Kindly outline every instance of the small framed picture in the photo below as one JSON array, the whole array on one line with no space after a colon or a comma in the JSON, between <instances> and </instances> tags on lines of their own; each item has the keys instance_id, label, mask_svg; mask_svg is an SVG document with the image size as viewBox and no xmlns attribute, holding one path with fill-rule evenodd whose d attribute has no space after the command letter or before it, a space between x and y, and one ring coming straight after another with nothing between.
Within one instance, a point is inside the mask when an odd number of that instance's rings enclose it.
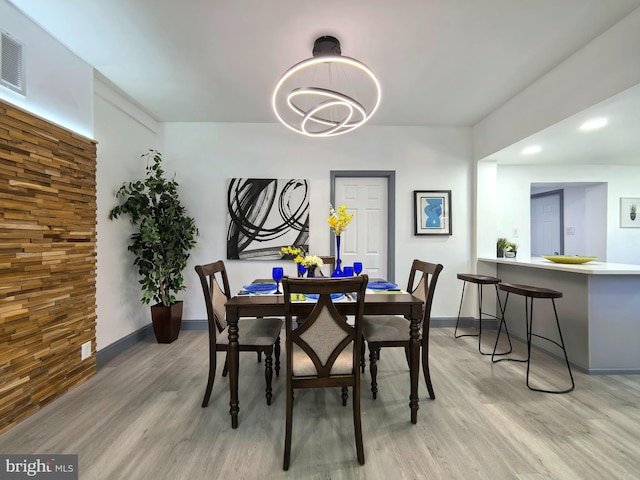
<instances>
[{"instance_id":1,"label":"small framed picture","mask_svg":"<svg viewBox=\"0 0 640 480\"><path fill-rule=\"evenodd\" d=\"M625 228L640 228L640 218L637 213L637 209L640 204L640 198L624 197L620 197L620 227Z\"/></svg>"},{"instance_id":2,"label":"small framed picture","mask_svg":"<svg viewBox=\"0 0 640 480\"><path fill-rule=\"evenodd\" d=\"M414 235L452 235L451 222L451 190L437 190L435 191L414 191L414 214L415 218Z\"/></svg>"}]
</instances>

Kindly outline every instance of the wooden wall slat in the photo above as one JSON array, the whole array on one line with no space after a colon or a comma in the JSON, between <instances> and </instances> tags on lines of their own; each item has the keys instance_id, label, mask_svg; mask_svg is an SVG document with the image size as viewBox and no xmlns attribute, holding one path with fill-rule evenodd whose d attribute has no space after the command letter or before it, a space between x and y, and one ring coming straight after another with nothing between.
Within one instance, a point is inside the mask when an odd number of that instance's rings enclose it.
<instances>
[{"instance_id":1,"label":"wooden wall slat","mask_svg":"<svg viewBox=\"0 0 640 480\"><path fill-rule=\"evenodd\" d=\"M96 145L94 141L45 121L0 100L0 432L6 430L54 399L83 382L95 373L96 193ZM84 361L80 360L81 344L91 340L93 355Z\"/></svg>"}]
</instances>

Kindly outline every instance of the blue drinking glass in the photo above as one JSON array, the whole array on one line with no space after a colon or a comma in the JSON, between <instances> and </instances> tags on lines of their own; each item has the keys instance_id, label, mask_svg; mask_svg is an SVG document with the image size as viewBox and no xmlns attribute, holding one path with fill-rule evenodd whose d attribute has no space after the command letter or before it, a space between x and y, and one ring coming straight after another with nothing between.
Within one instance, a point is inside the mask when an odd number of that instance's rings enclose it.
<instances>
[{"instance_id":1,"label":"blue drinking glass","mask_svg":"<svg viewBox=\"0 0 640 480\"><path fill-rule=\"evenodd\" d=\"M278 294L282 293L279 288L280 281L282 280L284 273L284 269L281 267L273 267L272 272L272 276L273 280L277 283L277 288L275 293Z\"/></svg>"},{"instance_id":2,"label":"blue drinking glass","mask_svg":"<svg viewBox=\"0 0 640 480\"><path fill-rule=\"evenodd\" d=\"M297 265L297 269L298 277L303 277L306 272L306 268L302 263L298 263Z\"/></svg>"},{"instance_id":3,"label":"blue drinking glass","mask_svg":"<svg viewBox=\"0 0 640 480\"><path fill-rule=\"evenodd\" d=\"M363 267L362 262L354 262L353 267L353 269L356 275L360 275L361 271L362 273Z\"/></svg>"},{"instance_id":4,"label":"blue drinking glass","mask_svg":"<svg viewBox=\"0 0 640 480\"><path fill-rule=\"evenodd\" d=\"M352 266L345 266L343 270L343 275L346 277L354 276L354 267Z\"/></svg>"}]
</instances>

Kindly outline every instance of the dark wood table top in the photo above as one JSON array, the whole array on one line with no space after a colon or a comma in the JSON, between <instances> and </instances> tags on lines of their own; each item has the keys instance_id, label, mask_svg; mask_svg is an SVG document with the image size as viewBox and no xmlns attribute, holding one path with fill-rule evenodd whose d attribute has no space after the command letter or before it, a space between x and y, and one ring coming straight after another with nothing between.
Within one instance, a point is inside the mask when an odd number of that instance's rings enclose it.
<instances>
[{"instance_id":1,"label":"dark wood table top","mask_svg":"<svg viewBox=\"0 0 640 480\"><path fill-rule=\"evenodd\" d=\"M380 315L387 314L406 315L416 319L420 319L423 300L408 293L378 293L368 292L365 296L365 315ZM231 298L226 304L227 312L235 311L237 316L284 316L284 295L263 294L256 295L237 295ZM336 308L341 312L348 314L355 313L355 302L349 301L335 302ZM312 310L313 302L295 302L293 305L294 311L304 312Z\"/></svg>"}]
</instances>

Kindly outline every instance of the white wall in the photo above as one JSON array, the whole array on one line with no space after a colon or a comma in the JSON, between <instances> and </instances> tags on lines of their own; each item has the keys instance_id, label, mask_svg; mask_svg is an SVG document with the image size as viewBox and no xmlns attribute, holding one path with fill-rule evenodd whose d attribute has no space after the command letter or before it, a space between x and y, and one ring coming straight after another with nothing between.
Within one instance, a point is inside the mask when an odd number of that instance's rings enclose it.
<instances>
[{"instance_id":1,"label":"white wall","mask_svg":"<svg viewBox=\"0 0 640 480\"><path fill-rule=\"evenodd\" d=\"M519 229L519 252L526 256L530 256L530 183L563 182L570 178L572 182L606 182L606 220L604 224L590 225L587 220L584 228L606 230L606 261L614 263L625 263L640 264L640 252L637 247L640 243L640 229L619 228L619 213L620 197L635 196L638 192L637 182L640 177L640 166L618 166L614 165L604 166L554 165L553 169L546 166L497 166L497 198L509 199L497 212L497 236L508 236L514 226ZM586 195L587 208L605 208L598 199L603 186L594 186ZM585 248L601 248L594 244L585 244ZM565 250L567 254L577 253Z\"/></svg>"},{"instance_id":2,"label":"white wall","mask_svg":"<svg viewBox=\"0 0 640 480\"><path fill-rule=\"evenodd\" d=\"M498 230L498 213L510 204L510 199L498 199L497 172L497 165L495 161L483 161L477 163L476 180L475 224L476 226L477 257L495 257L497 252L496 245L497 238L502 237L510 238L510 234ZM481 273L492 275L491 271L485 271Z\"/></svg>"},{"instance_id":3,"label":"white wall","mask_svg":"<svg viewBox=\"0 0 640 480\"><path fill-rule=\"evenodd\" d=\"M0 98L5 100L43 118L93 139L93 68L80 59L5 0L0 0L0 28L25 45L23 51L25 60L26 96L21 95L5 87L0 85Z\"/></svg>"},{"instance_id":4,"label":"white wall","mask_svg":"<svg viewBox=\"0 0 640 480\"><path fill-rule=\"evenodd\" d=\"M470 132L469 128L391 127L366 126L351 134L334 138L312 139L291 133L278 124L226 124L164 123L164 144L162 148L169 172L175 171L177 180L181 186L181 196L200 229L200 236L185 276L188 291L181 296L185 301L184 318L189 319L207 318L194 270L194 265L226 258L226 182L231 177L308 178L311 183L310 251L328 253L332 239L327 223L331 170L396 170L396 280L402 285L407 280L411 261L415 258L442 263L444 267L433 308L433 315L437 317L457 316L460 286L455 273L471 269L471 238L470 234L472 175ZM452 190L452 236L413 236L413 190L438 189ZM269 276L273 262L244 261L226 261L233 290L255 278Z\"/></svg>"},{"instance_id":5,"label":"white wall","mask_svg":"<svg viewBox=\"0 0 640 480\"><path fill-rule=\"evenodd\" d=\"M97 351L150 323L151 319L149 307L141 303L141 293L137 271L132 264L133 256L127 249L132 228L127 217L112 221L108 219L108 213L117 203L114 193L124 182L144 177L146 162L139 157L150 148L156 148L158 126L155 120L129 102L100 80L96 78L95 101L95 137L98 141L97 156L97 323L96 333Z\"/></svg>"},{"instance_id":6,"label":"white wall","mask_svg":"<svg viewBox=\"0 0 640 480\"><path fill-rule=\"evenodd\" d=\"M598 257L604 261L613 261L608 259L608 229L605 236L601 233L604 227L609 224L607 217L609 209L608 192L609 187L606 183L590 185L585 188L585 230L587 234L584 239L584 247L582 255L593 255ZM611 248L626 248L627 242L632 239L623 240L619 243L617 242ZM626 263L626 260L621 261L619 255L616 263ZM640 169L636 168L631 170L640 174ZM616 231L618 227L614 225L612 233ZM640 261L635 261L632 263L640 263ZM640 260L640 256L635 259ZM613 196L617 195L615 191Z\"/></svg>"},{"instance_id":7,"label":"white wall","mask_svg":"<svg viewBox=\"0 0 640 480\"><path fill-rule=\"evenodd\" d=\"M600 261L606 261L601 254L606 254L606 244L602 253L590 252L586 253L586 238L589 234L586 224L586 195L585 186L579 187L568 187L562 188L563 192L564 206L564 230L563 234L564 240L564 253L568 255L586 255L597 256ZM573 228L575 234L571 235L567 234L567 228ZM606 208L601 219L606 222ZM602 228L603 235L606 239L606 234ZM606 200L606 194L604 198Z\"/></svg>"}]
</instances>

